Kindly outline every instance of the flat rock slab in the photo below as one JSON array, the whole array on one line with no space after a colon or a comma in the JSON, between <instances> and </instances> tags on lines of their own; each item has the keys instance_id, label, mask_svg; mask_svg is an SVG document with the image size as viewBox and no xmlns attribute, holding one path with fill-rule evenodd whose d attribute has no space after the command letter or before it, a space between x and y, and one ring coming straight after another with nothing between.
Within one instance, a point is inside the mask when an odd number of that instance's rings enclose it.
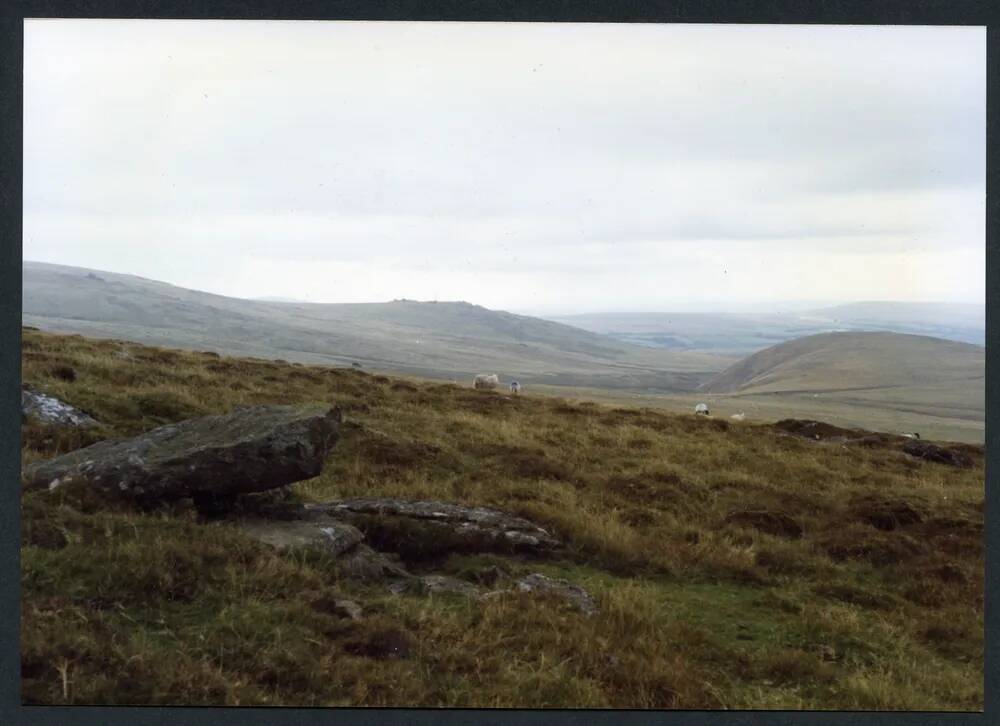
<instances>
[{"instance_id":1,"label":"flat rock slab","mask_svg":"<svg viewBox=\"0 0 1000 726\"><path fill-rule=\"evenodd\" d=\"M484 552L544 552L558 547L561 543L548 532L530 521L491 508L465 506L436 501L412 501L384 498L380 499L355 499L305 506L310 510L323 512L356 524L380 549L391 549L407 556L407 551L423 547L429 552L438 554L451 551Z\"/></svg>"},{"instance_id":2,"label":"flat rock slab","mask_svg":"<svg viewBox=\"0 0 1000 726\"><path fill-rule=\"evenodd\" d=\"M909 441L902 447L904 452L916 458L959 468L969 468L973 466L973 460L963 452L920 441Z\"/></svg>"},{"instance_id":3,"label":"flat rock slab","mask_svg":"<svg viewBox=\"0 0 1000 726\"><path fill-rule=\"evenodd\" d=\"M248 536L282 551L300 548L314 548L336 557L352 549L362 542L364 537L361 531L349 524L330 518L317 517L311 520L292 520L246 519L238 524Z\"/></svg>"},{"instance_id":4,"label":"flat rock slab","mask_svg":"<svg viewBox=\"0 0 1000 726\"><path fill-rule=\"evenodd\" d=\"M22 415L28 419L44 424L84 428L98 426L99 422L86 413L55 397L36 390L30 386L24 385L21 391L21 403Z\"/></svg>"},{"instance_id":5,"label":"flat rock slab","mask_svg":"<svg viewBox=\"0 0 1000 726\"><path fill-rule=\"evenodd\" d=\"M105 441L26 468L22 478L26 489L55 488L71 483L84 484L109 496L145 505L186 497L222 498L272 489L316 476L321 472L324 459L337 439L341 415L339 410L326 407L257 406L238 408L228 414L202 417L160 427L130 439Z\"/></svg>"},{"instance_id":6,"label":"flat rock slab","mask_svg":"<svg viewBox=\"0 0 1000 726\"><path fill-rule=\"evenodd\" d=\"M364 534L356 527L322 513L299 507L293 516L276 519L257 517L238 520L237 524L248 536L283 552L301 548L316 549L336 559L336 570L343 578L370 582L386 582L407 581L415 579L406 569L382 553L376 551L364 543Z\"/></svg>"}]
</instances>

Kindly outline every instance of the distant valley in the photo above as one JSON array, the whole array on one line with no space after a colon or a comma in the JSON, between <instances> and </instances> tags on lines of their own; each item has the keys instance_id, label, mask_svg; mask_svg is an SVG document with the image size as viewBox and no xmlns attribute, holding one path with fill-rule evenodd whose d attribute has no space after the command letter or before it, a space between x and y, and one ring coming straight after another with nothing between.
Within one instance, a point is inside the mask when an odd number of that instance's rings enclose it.
<instances>
[{"instance_id":1,"label":"distant valley","mask_svg":"<svg viewBox=\"0 0 1000 726\"><path fill-rule=\"evenodd\" d=\"M465 302L420 302L405 299L382 303L324 304L231 298L182 288L136 276L26 261L23 278L23 323L43 330L245 356L364 369L424 378L467 381L478 372L498 372L502 381L519 380L534 392L688 411L701 399L710 403L716 416L744 412L752 420L806 417L881 430L914 430L945 439L983 441L985 410L985 348L974 342L982 336L984 312L973 307L867 302L788 315L668 313L578 315L549 320L492 310ZM938 330L936 337L910 334L911 330ZM839 325L852 331L832 333Z\"/></svg>"},{"instance_id":2,"label":"distant valley","mask_svg":"<svg viewBox=\"0 0 1000 726\"><path fill-rule=\"evenodd\" d=\"M936 303L862 302L792 313L601 313L550 317L550 319L634 344L673 350L708 351L744 355L781 342L813 334L843 331L883 331L930 336L985 346L985 306Z\"/></svg>"}]
</instances>

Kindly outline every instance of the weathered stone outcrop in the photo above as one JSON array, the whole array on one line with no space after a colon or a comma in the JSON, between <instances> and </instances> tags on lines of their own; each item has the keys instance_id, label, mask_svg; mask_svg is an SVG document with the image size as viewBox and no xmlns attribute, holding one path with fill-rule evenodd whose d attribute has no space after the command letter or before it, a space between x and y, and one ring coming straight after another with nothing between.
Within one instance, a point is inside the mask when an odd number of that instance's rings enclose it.
<instances>
[{"instance_id":1,"label":"weathered stone outcrop","mask_svg":"<svg viewBox=\"0 0 1000 726\"><path fill-rule=\"evenodd\" d=\"M351 525L326 517L317 516L308 519L287 521L283 520L257 519L246 519L239 524L248 536L283 551L302 547L319 549L332 556L337 557L351 550L363 541L364 537L361 531Z\"/></svg>"},{"instance_id":2,"label":"weathered stone outcrop","mask_svg":"<svg viewBox=\"0 0 1000 726\"><path fill-rule=\"evenodd\" d=\"M339 410L325 407L257 406L236 409L228 414L202 417L160 427L130 439L105 441L26 468L23 477L25 488L55 488L68 484L82 484L109 496L145 505L185 497L217 499L264 491L316 476L321 472L324 459L337 439L341 415Z\"/></svg>"},{"instance_id":3,"label":"weathered stone outcrop","mask_svg":"<svg viewBox=\"0 0 1000 726\"><path fill-rule=\"evenodd\" d=\"M248 536L282 551L304 548L318 550L336 559L336 569L339 575L345 578L370 582L379 582L414 579L411 574L384 554L376 551L364 543L364 534L355 527L321 512L298 506L283 512L280 519L254 517L237 520L237 524Z\"/></svg>"},{"instance_id":4,"label":"weathered stone outcrop","mask_svg":"<svg viewBox=\"0 0 1000 726\"><path fill-rule=\"evenodd\" d=\"M398 562L398 554L386 554L370 547L371 539L357 527L339 519L360 514L370 518L401 517L423 522L429 529L424 534L453 545L457 542L450 534L458 532L458 547L484 546L495 550L500 543L507 547L511 539L519 543L530 542L532 547L555 547L559 542L531 522L492 509L462 506L440 502L412 502L384 499L380 500L353 500L323 504L306 504L285 509L280 519L250 518L239 520L238 524L249 536L279 549L316 548L335 557L334 567L338 577L386 585L393 593L416 595L451 594L482 601L519 592L530 593L565 601L588 616L598 613L596 602L583 588L565 581L535 573L515 579L494 565L475 575L475 583L447 575L435 574L413 575ZM513 538L506 533L517 533Z\"/></svg>"},{"instance_id":5,"label":"weathered stone outcrop","mask_svg":"<svg viewBox=\"0 0 1000 726\"><path fill-rule=\"evenodd\" d=\"M51 425L79 427L84 428L100 425L93 417L53 396L40 392L27 385L22 385L21 396L21 403L22 415L30 421Z\"/></svg>"},{"instance_id":6,"label":"weathered stone outcrop","mask_svg":"<svg viewBox=\"0 0 1000 726\"><path fill-rule=\"evenodd\" d=\"M322 512L349 522L363 531L369 541L379 548L400 552L403 556L417 558L456 551L542 553L560 546L560 542L545 530L528 520L486 507L471 507L436 501L409 501L383 498L379 499L356 499L305 506L309 511Z\"/></svg>"}]
</instances>

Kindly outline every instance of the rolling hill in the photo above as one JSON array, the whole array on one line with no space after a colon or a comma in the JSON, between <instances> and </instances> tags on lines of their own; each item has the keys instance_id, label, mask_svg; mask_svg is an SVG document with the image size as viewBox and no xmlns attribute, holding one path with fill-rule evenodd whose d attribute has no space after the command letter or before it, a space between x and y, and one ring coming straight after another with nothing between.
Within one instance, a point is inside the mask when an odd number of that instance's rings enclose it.
<instances>
[{"instance_id":1,"label":"rolling hill","mask_svg":"<svg viewBox=\"0 0 1000 726\"><path fill-rule=\"evenodd\" d=\"M935 385L951 383L981 384L985 374L985 348L931 337L882 332L850 332L818 334L782 343L751 355L722 372L702 387L704 391L718 393L751 392L803 392L836 391Z\"/></svg>"},{"instance_id":2,"label":"rolling hill","mask_svg":"<svg viewBox=\"0 0 1000 726\"><path fill-rule=\"evenodd\" d=\"M239 299L186 289L140 277L44 263L23 263L23 323L43 330L256 357L341 366L356 364L376 370L445 379L466 378L483 371L497 371L505 381L515 377L523 382L655 391L693 390L733 360L722 356L648 349L559 323L492 310L464 302L421 302L404 300L382 303L340 304L295 303Z\"/></svg>"},{"instance_id":3,"label":"rolling hill","mask_svg":"<svg viewBox=\"0 0 1000 726\"><path fill-rule=\"evenodd\" d=\"M919 432L923 437L933 436L971 442L984 441L985 413L985 347L922 336L880 332L863 333L823 333L783 343L752 355L728 368L704 385L698 397L710 402L714 412L722 415L743 410L750 418L769 420L791 417L818 419L839 425L893 432ZM679 399L690 407L694 399L687 393Z\"/></svg>"}]
</instances>

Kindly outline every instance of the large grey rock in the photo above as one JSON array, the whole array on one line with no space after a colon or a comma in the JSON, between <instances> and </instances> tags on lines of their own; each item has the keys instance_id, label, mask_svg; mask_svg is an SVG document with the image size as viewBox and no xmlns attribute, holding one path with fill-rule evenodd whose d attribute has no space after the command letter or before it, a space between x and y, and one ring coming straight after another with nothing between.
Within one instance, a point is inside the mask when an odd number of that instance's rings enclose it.
<instances>
[{"instance_id":1,"label":"large grey rock","mask_svg":"<svg viewBox=\"0 0 1000 726\"><path fill-rule=\"evenodd\" d=\"M276 520L256 518L241 521L240 526L248 536L282 551L300 548L314 548L336 557L352 549L363 541L364 537L361 531L351 525L326 517L315 517L310 519L296 520Z\"/></svg>"},{"instance_id":2,"label":"large grey rock","mask_svg":"<svg viewBox=\"0 0 1000 726\"><path fill-rule=\"evenodd\" d=\"M248 536L271 546L280 551L288 551L301 548L317 549L336 559L335 567L340 576L349 579L379 583L405 581L416 579L408 571L385 555L364 544L364 534L356 527L320 512L310 511L300 506L284 512L281 519L257 517L238 520L237 524Z\"/></svg>"},{"instance_id":3,"label":"large grey rock","mask_svg":"<svg viewBox=\"0 0 1000 726\"><path fill-rule=\"evenodd\" d=\"M23 385L21 392L21 403L22 415L28 419L45 424L86 428L99 425L98 421L84 412L55 397L41 392L27 385Z\"/></svg>"},{"instance_id":4,"label":"large grey rock","mask_svg":"<svg viewBox=\"0 0 1000 726\"><path fill-rule=\"evenodd\" d=\"M343 578L375 583L391 583L416 579L405 568L385 554L377 551L365 544L364 535L359 529L324 512L307 506L297 505L282 510L279 518L257 516L236 520L236 524L250 537L282 551L304 548L317 549L335 558L335 567L338 575Z\"/></svg>"},{"instance_id":5,"label":"large grey rock","mask_svg":"<svg viewBox=\"0 0 1000 726\"><path fill-rule=\"evenodd\" d=\"M227 498L243 493L260 492L316 476L321 472L323 461L336 440L341 417L340 410L324 407L257 406L238 408L228 414L202 417L160 427L130 439L104 441L59 457L27 467L22 477L27 489L54 488L71 483L83 484L110 496L144 504L185 497Z\"/></svg>"},{"instance_id":6,"label":"large grey rock","mask_svg":"<svg viewBox=\"0 0 1000 726\"><path fill-rule=\"evenodd\" d=\"M416 501L383 498L379 499L354 499L321 504L305 505L308 509L341 518L359 527L376 546L414 556L438 554L454 551L497 552L529 552L540 553L558 547L561 543L548 532L530 521L491 508L464 506L436 501Z\"/></svg>"}]
</instances>

